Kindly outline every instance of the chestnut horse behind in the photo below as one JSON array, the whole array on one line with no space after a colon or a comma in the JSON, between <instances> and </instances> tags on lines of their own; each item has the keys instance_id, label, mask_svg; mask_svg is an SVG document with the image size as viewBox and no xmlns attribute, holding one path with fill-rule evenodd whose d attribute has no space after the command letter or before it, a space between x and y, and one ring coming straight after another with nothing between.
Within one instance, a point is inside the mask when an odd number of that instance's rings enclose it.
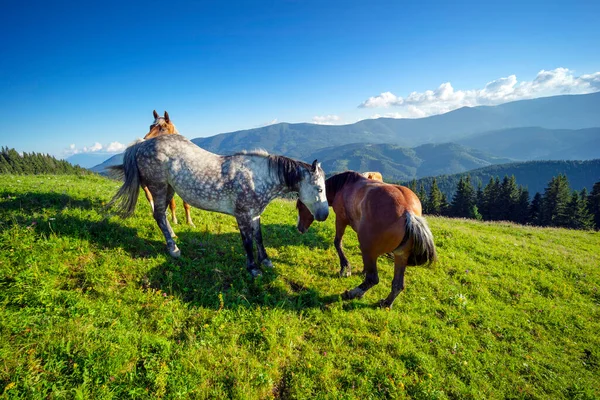
<instances>
[{"instance_id":1,"label":"chestnut horse behind","mask_svg":"<svg viewBox=\"0 0 600 400\"><path fill-rule=\"evenodd\" d=\"M363 176L369 179L376 180L382 182L383 182L382 174L379 172L374 171L372 172L366 172L362 173Z\"/></svg>"},{"instance_id":2,"label":"chestnut horse behind","mask_svg":"<svg viewBox=\"0 0 600 400\"><path fill-rule=\"evenodd\" d=\"M144 136L145 140L154 138L158 136L165 135L179 134L178 130L171 121L167 111L164 112L164 117L160 117L158 113L154 109L153 114L155 119L153 124L150 127L149 133ZM186 216L186 222L191 226L195 226L192 221L190 211L191 206L184 201L183 203ZM174 224L178 223L176 215L176 205L174 197L169 203L169 207L171 211L172 219ZM142 186L147 199L150 203L154 210L154 202L151 194L147 186Z\"/></svg>"},{"instance_id":3,"label":"chestnut horse behind","mask_svg":"<svg viewBox=\"0 0 600 400\"><path fill-rule=\"evenodd\" d=\"M417 196L407 187L389 184L369 179L354 171L347 171L328 178L325 183L328 204L333 207L336 215L336 233L334 242L340 261L340 276L349 276L352 271L342 248L342 238L346 228L349 224L357 233L363 260L365 279L359 286L343 294L342 299L347 300L362 297L366 291L379 282L377 267L378 256L388 253L393 253L395 266L391 292L386 299L381 300L380 305L384 307L391 307L395 299L404 288L404 275L406 266L429 264L436 260L436 252L432 234L422 214L421 204ZM312 215L303 203L298 199L297 206L299 214L297 229L303 234L313 222Z\"/></svg>"}]
</instances>

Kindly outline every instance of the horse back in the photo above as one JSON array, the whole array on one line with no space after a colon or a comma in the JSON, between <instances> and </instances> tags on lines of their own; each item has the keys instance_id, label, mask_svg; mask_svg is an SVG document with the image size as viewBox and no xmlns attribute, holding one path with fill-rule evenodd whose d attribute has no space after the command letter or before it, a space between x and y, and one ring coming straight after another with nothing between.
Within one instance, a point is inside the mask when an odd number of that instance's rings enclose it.
<instances>
[{"instance_id":1,"label":"horse back","mask_svg":"<svg viewBox=\"0 0 600 400\"><path fill-rule=\"evenodd\" d=\"M414 193L407 188L401 186L389 184L367 179L362 179L351 184L347 184L336 196L332 204L337 218L342 217L347 219L349 224L358 232L360 224L364 221L369 221L370 224L381 227L398 221L407 210L420 215L421 211L420 203Z\"/></svg>"}]
</instances>

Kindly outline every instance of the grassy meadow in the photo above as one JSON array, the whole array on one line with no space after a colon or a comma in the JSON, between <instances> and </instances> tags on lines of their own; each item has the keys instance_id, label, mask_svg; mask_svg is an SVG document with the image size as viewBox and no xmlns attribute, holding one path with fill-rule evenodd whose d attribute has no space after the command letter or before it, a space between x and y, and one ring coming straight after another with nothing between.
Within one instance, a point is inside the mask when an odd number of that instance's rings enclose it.
<instances>
[{"instance_id":1,"label":"grassy meadow","mask_svg":"<svg viewBox=\"0 0 600 400\"><path fill-rule=\"evenodd\" d=\"M381 398L448 399L600 399L600 233L428 217L438 248L439 262L430 268L407 268L406 288L390 311L375 306L390 290L393 268L391 259L380 257L380 283L360 300L342 302L338 295L360 283L361 258L355 233L348 229L344 244L355 275L343 279L338 277L338 259L333 244L335 214L302 236L295 230L296 214L292 201L273 201L262 217L264 241L275 268L253 281L245 270L245 256L234 217L192 209L195 229L184 224L174 226L182 258L172 259L142 194L134 217L124 220L101 210L120 184L98 176L0 176L0 398L13 399L233 398L240 399L377 399ZM178 220L184 221L182 202L178 200Z\"/></svg>"}]
</instances>

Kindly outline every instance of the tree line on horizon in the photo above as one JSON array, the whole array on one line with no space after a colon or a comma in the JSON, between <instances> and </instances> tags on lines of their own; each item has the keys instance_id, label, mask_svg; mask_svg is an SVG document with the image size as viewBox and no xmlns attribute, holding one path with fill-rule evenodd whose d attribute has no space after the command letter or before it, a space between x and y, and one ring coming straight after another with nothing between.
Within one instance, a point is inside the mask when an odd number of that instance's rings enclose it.
<instances>
[{"instance_id":1,"label":"tree line on horizon","mask_svg":"<svg viewBox=\"0 0 600 400\"><path fill-rule=\"evenodd\" d=\"M29 153L25 152L21 153L17 152L14 148L2 147L0 150L0 174L30 175L45 174L71 174L75 173L86 174L90 174L90 171L77 165L73 165L65 160L59 160L49 154L37 153L33 152Z\"/></svg>"},{"instance_id":2,"label":"tree line on horizon","mask_svg":"<svg viewBox=\"0 0 600 400\"><path fill-rule=\"evenodd\" d=\"M407 186L417 194L422 203L424 214L492 221L507 221L545 227L560 227L583 230L600 229L600 181L595 183L590 194L585 187L581 191L571 190L566 174L560 174L549 181L543 194L536 192L531 201L529 192L526 187L518 185L514 176L505 176L502 181L497 177L491 178L484 188L481 182L475 190L469 175L460 178L455 193L450 202L438 186L434 177L428 194L422 183L418 187L415 179Z\"/></svg>"}]
</instances>

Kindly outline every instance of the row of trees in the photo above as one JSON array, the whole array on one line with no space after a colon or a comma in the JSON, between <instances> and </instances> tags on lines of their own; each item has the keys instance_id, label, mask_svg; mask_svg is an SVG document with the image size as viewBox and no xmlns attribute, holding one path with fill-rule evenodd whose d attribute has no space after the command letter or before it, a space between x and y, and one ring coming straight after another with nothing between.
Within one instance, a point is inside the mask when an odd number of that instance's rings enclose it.
<instances>
[{"instance_id":1,"label":"row of trees","mask_svg":"<svg viewBox=\"0 0 600 400\"><path fill-rule=\"evenodd\" d=\"M427 214L478 219L490 221L504 220L524 224L543 226L564 227L576 229L600 229L600 181L594 185L590 194L585 187L582 191L571 191L566 175L559 175L550 180L543 194L536 192L531 201L529 192L525 187L518 185L514 176L505 176L502 181L497 177L491 179L485 187L480 184L476 190L473 186L469 176L461 177L457 185L455 194L450 202L440 190L434 177L429 193L426 192L422 183L417 190L415 180L409 186L421 199L424 213Z\"/></svg>"},{"instance_id":2,"label":"row of trees","mask_svg":"<svg viewBox=\"0 0 600 400\"><path fill-rule=\"evenodd\" d=\"M87 170L78 166L74 166L68 162L63 160L59 160L54 157L47 154L37 153L27 153L25 152L21 154L14 149L10 149L6 147L2 147L0 151L0 174L61 174L84 173L89 173Z\"/></svg>"}]
</instances>

